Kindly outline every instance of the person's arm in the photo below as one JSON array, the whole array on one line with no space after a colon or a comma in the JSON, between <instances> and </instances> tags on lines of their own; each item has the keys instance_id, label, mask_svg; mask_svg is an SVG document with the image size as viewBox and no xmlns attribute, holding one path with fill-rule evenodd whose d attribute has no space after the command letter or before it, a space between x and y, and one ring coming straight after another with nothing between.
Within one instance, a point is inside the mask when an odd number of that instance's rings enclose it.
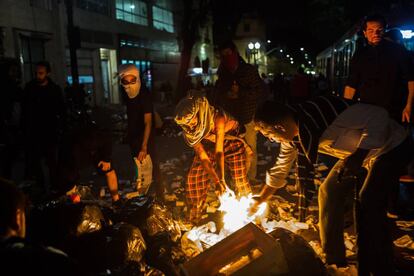
<instances>
[{"instance_id":1,"label":"person's arm","mask_svg":"<svg viewBox=\"0 0 414 276\"><path fill-rule=\"evenodd\" d=\"M216 185L220 190L220 192L224 192L226 187L222 185L224 185L225 184L221 182L219 177L217 173L201 143L199 143L194 146L194 150L197 155L200 159L203 167L207 172L209 174L210 178Z\"/></svg>"},{"instance_id":2,"label":"person's arm","mask_svg":"<svg viewBox=\"0 0 414 276\"><path fill-rule=\"evenodd\" d=\"M356 91L357 90L349 86L345 86L344 91L344 95L342 96L346 99L352 100L355 94Z\"/></svg>"},{"instance_id":3,"label":"person's arm","mask_svg":"<svg viewBox=\"0 0 414 276\"><path fill-rule=\"evenodd\" d=\"M140 152L139 152L137 157L138 161L143 161L145 158L147 154L147 150L148 142L150 136L152 123L152 113L145 113L144 116L144 125L145 125L143 137L143 141L142 143Z\"/></svg>"},{"instance_id":4,"label":"person's arm","mask_svg":"<svg viewBox=\"0 0 414 276\"><path fill-rule=\"evenodd\" d=\"M249 213L252 214L256 213L260 204L268 200L278 189L283 187L286 183L286 179L290 169L297 155L297 151L296 147L293 143L282 142L280 147L280 151L274 166L266 173L266 185L262 189L259 195L256 195L253 197L254 201L252 205L249 210Z\"/></svg>"},{"instance_id":5,"label":"person's arm","mask_svg":"<svg viewBox=\"0 0 414 276\"><path fill-rule=\"evenodd\" d=\"M215 155L218 169L218 175L220 179L220 181L225 181L225 177L224 156L224 149L223 151L224 145L225 126L225 122L224 117L220 116L216 119L215 123L216 139L215 151Z\"/></svg>"},{"instance_id":6,"label":"person's arm","mask_svg":"<svg viewBox=\"0 0 414 276\"><path fill-rule=\"evenodd\" d=\"M402 113L402 122L410 122L410 119L412 111L412 104L414 100L414 81L408 81L408 93L406 105Z\"/></svg>"},{"instance_id":7,"label":"person's arm","mask_svg":"<svg viewBox=\"0 0 414 276\"><path fill-rule=\"evenodd\" d=\"M358 55L356 52L350 61L349 76L345 86L343 96L346 99L352 100L355 94L356 90L360 82L360 76L358 62Z\"/></svg>"},{"instance_id":8,"label":"person's arm","mask_svg":"<svg viewBox=\"0 0 414 276\"><path fill-rule=\"evenodd\" d=\"M294 161L297 155L297 151L296 146L292 143L286 142L282 142L280 146L280 151L274 166L266 173L266 184L259 196L259 201L262 202L266 201L276 190L283 187L286 183L286 179Z\"/></svg>"}]
</instances>

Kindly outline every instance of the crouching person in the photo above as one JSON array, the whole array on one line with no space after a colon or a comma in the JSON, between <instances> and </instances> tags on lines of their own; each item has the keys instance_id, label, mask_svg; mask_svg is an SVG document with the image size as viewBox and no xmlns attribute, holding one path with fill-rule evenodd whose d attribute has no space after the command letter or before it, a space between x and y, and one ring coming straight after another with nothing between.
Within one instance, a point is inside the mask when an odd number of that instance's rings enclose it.
<instances>
[{"instance_id":1,"label":"crouching person","mask_svg":"<svg viewBox=\"0 0 414 276\"><path fill-rule=\"evenodd\" d=\"M66 134L59 151L58 164L58 194L66 193L73 189L79 183L80 177L79 170L90 167L94 167L98 173L104 175L113 203L119 200L117 175L111 164L112 152L112 144L111 133L100 129L93 123L88 125L79 127Z\"/></svg>"},{"instance_id":2,"label":"crouching person","mask_svg":"<svg viewBox=\"0 0 414 276\"><path fill-rule=\"evenodd\" d=\"M205 207L205 202L210 183L213 183L220 193L224 193L227 188L225 177L225 163L230 171L236 190L238 196L243 196L252 192L247 177L247 168L246 145L242 139L238 138L240 131L240 127L238 122L224 111L216 109L210 105L207 99L202 96L188 96L180 101L176 108L175 122L183 129L183 135L186 142L189 146L193 148L196 154L188 174L186 189L186 195L189 206L189 221L195 224L199 222Z\"/></svg>"},{"instance_id":3,"label":"crouching person","mask_svg":"<svg viewBox=\"0 0 414 276\"><path fill-rule=\"evenodd\" d=\"M0 248L1 270L1 275L78 275L73 265L65 253L55 248L36 245L29 242L25 239L26 235L26 199L23 193L16 188L13 184L0 178Z\"/></svg>"},{"instance_id":4,"label":"crouching person","mask_svg":"<svg viewBox=\"0 0 414 276\"><path fill-rule=\"evenodd\" d=\"M385 109L373 105L357 103L351 105L339 98L323 96L296 106L282 106L269 102L259 109L255 118L255 123L259 131L269 139L281 142L281 148L275 165L267 174L265 186L252 209L270 197L277 189L284 186L286 177L293 162L297 157L299 162L303 156L311 163L315 163L318 152L330 155L339 159L319 189L319 212L320 236L327 264L339 267L347 266L343 234L344 224L345 199L357 184L362 183L357 193L358 203L357 213L358 247L358 265L359 275L394 275L392 248L392 242L386 215L387 197L391 188L390 183L395 183L413 154L412 142L402 127L392 120ZM363 167L369 173L364 178Z\"/></svg>"}]
</instances>

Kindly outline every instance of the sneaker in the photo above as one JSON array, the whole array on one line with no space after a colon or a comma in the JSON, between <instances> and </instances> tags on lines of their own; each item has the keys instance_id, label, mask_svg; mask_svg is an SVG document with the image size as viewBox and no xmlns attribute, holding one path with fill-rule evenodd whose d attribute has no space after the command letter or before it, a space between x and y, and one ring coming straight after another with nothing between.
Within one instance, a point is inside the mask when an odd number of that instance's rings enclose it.
<instances>
[{"instance_id":1,"label":"sneaker","mask_svg":"<svg viewBox=\"0 0 414 276\"><path fill-rule=\"evenodd\" d=\"M414 183L414 176L408 175L404 175L400 177L399 180L400 182L407 183Z\"/></svg>"}]
</instances>

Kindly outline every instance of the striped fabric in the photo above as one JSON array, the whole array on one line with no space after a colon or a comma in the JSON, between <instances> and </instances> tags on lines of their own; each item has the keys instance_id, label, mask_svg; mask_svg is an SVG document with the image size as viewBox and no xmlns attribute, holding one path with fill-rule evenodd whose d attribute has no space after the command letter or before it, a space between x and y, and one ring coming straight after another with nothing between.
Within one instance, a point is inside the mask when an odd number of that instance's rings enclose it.
<instances>
[{"instance_id":1,"label":"striped fabric","mask_svg":"<svg viewBox=\"0 0 414 276\"><path fill-rule=\"evenodd\" d=\"M298 149L297 168L297 179L299 186L299 205L300 220L303 221L305 217L305 211L307 207L312 199L315 192L314 179L314 165L317 160L317 156L320 137L330 124L335 120L337 116L349 106L353 102L334 96L321 96L311 100L300 104L289 106L295 113L299 123L299 138L294 141Z\"/></svg>"}]
</instances>

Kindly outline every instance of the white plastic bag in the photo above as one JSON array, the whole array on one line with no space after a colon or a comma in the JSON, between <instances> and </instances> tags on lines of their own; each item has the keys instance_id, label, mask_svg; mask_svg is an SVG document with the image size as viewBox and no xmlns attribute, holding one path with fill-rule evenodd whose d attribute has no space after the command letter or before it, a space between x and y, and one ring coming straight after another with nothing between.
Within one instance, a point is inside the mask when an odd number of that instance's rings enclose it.
<instances>
[{"instance_id":1,"label":"white plastic bag","mask_svg":"<svg viewBox=\"0 0 414 276\"><path fill-rule=\"evenodd\" d=\"M152 182L152 174L153 166L151 158L149 154L147 154L144 160L141 162L135 157L134 159L137 169L136 190L142 195L148 194L147 193L149 188Z\"/></svg>"}]
</instances>

